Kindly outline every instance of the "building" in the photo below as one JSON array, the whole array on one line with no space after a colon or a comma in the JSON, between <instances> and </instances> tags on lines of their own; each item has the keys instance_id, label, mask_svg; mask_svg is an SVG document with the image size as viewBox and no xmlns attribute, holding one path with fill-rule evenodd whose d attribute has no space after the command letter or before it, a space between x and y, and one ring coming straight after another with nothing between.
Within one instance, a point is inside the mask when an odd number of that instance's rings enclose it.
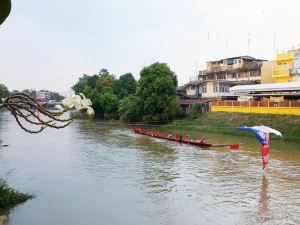
<instances>
[{"instance_id":1,"label":"building","mask_svg":"<svg viewBox=\"0 0 300 225\"><path fill-rule=\"evenodd\" d=\"M284 83L289 82L300 81L300 47L296 49L286 50L277 51L276 60L272 70L272 76L275 80L276 83Z\"/></svg>"},{"instance_id":2,"label":"building","mask_svg":"<svg viewBox=\"0 0 300 225\"><path fill-rule=\"evenodd\" d=\"M187 96L197 96L203 98L217 98L229 95L229 88L237 85L254 84L261 83L261 68L263 64L264 60L258 59L248 56L241 56L237 57L228 58L216 61L211 61L207 62L207 66L206 70L199 71L198 80L192 81L185 85L186 91Z\"/></svg>"},{"instance_id":3,"label":"building","mask_svg":"<svg viewBox=\"0 0 300 225\"><path fill-rule=\"evenodd\" d=\"M272 72L273 68L276 63L276 61L274 60L270 61L263 61L263 63L261 69L261 84L265 84L276 83L276 79L272 76Z\"/></svg>"},{"instance_id":4,"label":"building","mask_svg":"<svg viewBox=\"0 0 300 225\"><path fill-rule=\"evenodd\" d=\"M36 100L38 101L45 102L51 99L51 93L48 91L38 91L36 94Z\"/></svg>"},{"instance_id":5,"label":"building","mask_svg":"<svg viewBox=\"0 0 300 225\"><path fill-rule=\"evenodd\" d=\"M300 115L300 82L289 82L285 83L260 84L254 85L241 85L230 88L230 92L237 97L238 101L216 101L212 102L211 111L216 112L220 111L225 112L253 113L264 114L275 114L296 115Z\"/></svg>"}]
</instances>

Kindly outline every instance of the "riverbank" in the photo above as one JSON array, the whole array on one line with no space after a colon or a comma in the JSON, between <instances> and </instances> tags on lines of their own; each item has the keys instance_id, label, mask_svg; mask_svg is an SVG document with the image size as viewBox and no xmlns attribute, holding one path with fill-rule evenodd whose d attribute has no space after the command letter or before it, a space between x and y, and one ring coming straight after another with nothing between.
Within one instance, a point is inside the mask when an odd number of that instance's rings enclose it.
<instances>
[{"instance_id":1,"label":"riverbank","mask_svg":"<svg viewBox=\"0 0 300 225\"><path fill-rule=\"evenodd\" d=\"M34 198L34 195L21 193L15 190L8 186L6 182L2 179L0 179L0 213L4 210L8 210L8 209L13 207L20 203L22 203L30 199Z\"/></svg>"},{"instance_id":2,"label":"riverbank","mask_svg":"<svg viewBox=\"0 0 300 225\"><path fill-rule=\"evenodd\" d=\"M240 136L251 136L252 134L245 132L238 131L234 128L241 126L250 126L263 125L271 127L280 131L283 135L284 140L300 140L300 116L286 115L274 115L252 114L238 113L216 112L210 112L203 115L202 114L199 118L191 120L188 119L184 120L177 120L167 125L164 125L164 128L169 129L192 130L201 131L205 130L205 132L217 133L233 135Z\"/></svg>"}]
</instances>

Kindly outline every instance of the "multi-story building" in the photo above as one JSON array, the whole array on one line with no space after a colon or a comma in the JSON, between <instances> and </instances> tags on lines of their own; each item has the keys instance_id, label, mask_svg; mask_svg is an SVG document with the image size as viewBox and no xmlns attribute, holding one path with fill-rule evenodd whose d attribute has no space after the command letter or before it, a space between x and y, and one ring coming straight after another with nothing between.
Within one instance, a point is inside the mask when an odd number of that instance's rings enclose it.
<instances>
[{"instance_id":1,"label":"multi-story building","mask_svg":"<svg viewBox=\"0 0 300 225\"><path fill-rule=\"evenodd\" d=\"M275 78L275 82L278 83L284 83L289 82L300 81L300 48L296 48L298 49L285 50L277 51L276 60L272 70L272 77Z\"/></svg>"},{"instance_id":2,"label":"multi-story building","mask_svg":"<svg viewBox=\"0 0 300 225\"><path fill-rule=\"evenodd\" d=\"M201 96L203 98L213 98L225 96L229 94L229 88L233 86L245 84L254 84L261 83L261 68L264 60L254 58L249 56L238 56L240 57L235 57L223 59L218 61L213 61L207 62L207 66L206 70L200 71L197 80L189 83L185 86L187 95Z\"/></svg>"}]
</instances>

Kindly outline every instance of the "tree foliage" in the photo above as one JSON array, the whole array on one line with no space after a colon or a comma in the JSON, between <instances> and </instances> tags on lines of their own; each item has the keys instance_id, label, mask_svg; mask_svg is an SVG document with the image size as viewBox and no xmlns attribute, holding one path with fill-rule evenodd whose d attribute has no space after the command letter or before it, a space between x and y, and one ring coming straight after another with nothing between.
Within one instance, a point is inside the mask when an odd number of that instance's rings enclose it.
<instances>
[{"instance_id":1,"label":"tree foliage","mask_svg":"<svg viewBox=\"0 0 300 225\"><path fill-rule=\"evenodd\" d=\"M103 115L104 119L110 120L113 119L118 119L119 117L118 110L119 104L119 100L116 95L115 95L111 92L106 92L102 93L100 98L101 104L104 110L104 114Z\"/></svg>"},{"instance_id":2,"label":"tree foliage","mask_svg":"<svg viewBox=\"0 0 300 225\"><path fill-rule=\"evenodd\" d=\"M4 22L9 15L11 11L11 0L0 0L0 25Z\"/></svg>"},{"instance_id":3,"label":"tree foliage","mask_svg":"<svg viewBox=\"0 0 300 225\"><path fill-rule=\"evenodd\" d=\"M127 96L136 92L137 84L136 80L135 79L131 73L127 73L123 75L121 75L119 79L115 81L114 90L119 99L122 99Z\"/></svg>"},{"instance_id":4,"label":"tree foliage","mask_svg":"<svg viewBox=\"0 0 300 225\"><path fill-rule=\"evenodd\" d=\"M118 112L119 112L120 115L120 119L123 121L135 122L141 120L139 112L141 111L140 107L138 103L137 97L135 95L131 94L121 100Z\"/></svg>"},{"instance_id":5,"label":"tree foliage","mask_svg":"<svg viewBox=\"0 0 300 225\"><path fill-rule=\"evenodd\" d=\"M105 119L119 119L126 121L138 121L142 120L147 121L164 121L171 120L182 114L181 109L176 100L176 96L177 78L174 72L170 70L167 64L163 63L155 63L145 68L140 72L141 79L137 82L131 73L127 73L121 76L117 79L105 69L101 69L98 75L94 75L90 76L85 74L79 80L73 87L74 91L85 94L93 103L93 107L97 115Z\"/></svg>"},{"instance_id":6,"label":"tree foliage","mask_svg":"<svg viewBox=\"0 0 300 225\"><path fill-rule=\"evenodd\" d=\"M174 114L170 110L171 106L174 102L176 95L177 78L174 72L164 63L155 63L145 68L140 72L141 77L138 83L137 94L137 99L141 107L141 111L142 119L146 121L160 121L169 120L174 118Z\"/></svg>"},{"instance_id":7,"label":"tree foliage","mask_svg":"<svg viewBox=\"0 0 300 225\"><path fill-rule=\"evenodd\" d=\"M91 75L84 74L79 80L73 87L74 91L78 93L82 93L89 98L90 98L93 103L93 107L97 115L102 118L109 119L118 119L118 108L119 100L117 96L113 93L113 89L116 80L114 75L110 74L107 69L101 69L98 75Z\"/></svg>"},{"instance_id":8,"label":"tree foliage","mask_svg":"<svg viewBox=\"0 0 300 225\"><path fill-rule=\"evenodd\" d=\"M190 117L191 119L195 119L200 116L203 112L203 107L204 105L200 103L195 104L193 105L191 110Z\"/></svg>"},{"instance_id":9,"label":"tree foliage","mask_svg":"<svg viewBox=\"0 0 300 225\"><path fill-rule=\"evenodd\" d=\"M4 98L8 97L9 95L9 91L7 87L3 84L0 84L0 99L0 103L2 100L1 99Z\"/></svg>"}]
</instances>

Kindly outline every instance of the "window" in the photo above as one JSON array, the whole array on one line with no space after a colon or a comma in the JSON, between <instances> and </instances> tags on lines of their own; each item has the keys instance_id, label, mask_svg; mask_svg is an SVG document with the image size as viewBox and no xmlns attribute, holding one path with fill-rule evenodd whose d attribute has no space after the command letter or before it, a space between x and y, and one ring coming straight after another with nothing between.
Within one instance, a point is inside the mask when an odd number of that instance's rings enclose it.
<instances>
[{"instance_id":1,"label":"window","mask_svg":"<svg viewBox=\"0 0 300 225\"><path fill-rule=\"evenodd\" d=\"M206 84L203 84L202 87L202 93L206 93L207 91L207 89Z\"/></svg>"},{"instance_id":2,"label":"window","mask_svg":"<svg viewBox=\"0 0 300 225\"><path fill-rule=\"evenodd\" d=\"M215 83L213 85L213 92L218 92L218 85L219 84Z\"/></svg>"},{"instance_id":3,"label":"window","mask_svg":"<svg viewBox=\"0 0 300 225\"><path fill-rule=\"evenodd\" d=\"M227 75L227 79L235 79L237 77L237 73L231 73L233 74L230 73L228 74Z\"/></svg>"},{"instance_id":4,"label":"window","mask_svg":"<svg viewBox=\"0 0 300 225\"><path fill-rule=\"evenodd\" d=\"M219 74L217 77L217 79L225 79L225 74Z\"/></svg>"},{"instance_id":5,"label":"window","mask_svg":"<svg viewBox=\"0 0 300 225\"><path fill-rule=\"evenodd\" d=\"M260 75L259 71L253 71L250 73L250 77L259 77Z\"/></svg>"},{"instance_id":6,"label":"window","mask_svg":"<svg viewBox=\"0 0 300 225\"><path fill-rule=\"evenodd\" d=\"M248 72L242 72L244 73L239 73L238 77L241 78L249 77L248 76Z\"/></svg>"},{"instance_id":7,"label":"window","mask_svg":"<svg viewBox=\"0 0 300 225\"><path fill-rule=\"evenodd\" d=\"M227 59L227 65L233 65L234 64L234 60L232 59Z\"/></svg>"},{"instance_id":8,"label":"window","mask_svg":"<svg viewBox=\"0 0 300 225\"><path fill-rule=\"evenodd\" d=\"M220 83L219 86L219 91L224 93L225 92L229 92L229 85L228 84L224 84Z\"/></svg>"}]
</instances>

